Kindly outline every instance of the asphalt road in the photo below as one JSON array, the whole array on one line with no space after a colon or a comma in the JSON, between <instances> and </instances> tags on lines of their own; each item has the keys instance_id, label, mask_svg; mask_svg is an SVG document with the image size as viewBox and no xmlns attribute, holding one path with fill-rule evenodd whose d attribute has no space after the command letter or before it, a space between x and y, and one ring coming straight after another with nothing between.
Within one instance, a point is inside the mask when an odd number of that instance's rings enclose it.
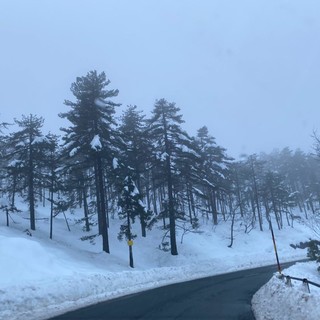
<instances>
[{"instance_id":1,"label":"asphalt road","mask_svg":"<svg viewBox=\"0 0 320 320\"><path fill-rule=\"evenodd\" d=\"M277 271L276 266L264 267L230 273L176 284L158 288L143 292L100 303L52 318L51 320L123 320L143 319L145 320L156 319L160 320L179 319L188 319L199 320L203 319L218 320L227 320L231 319L244 320L249 320L254 318L251 308L251 301L253 294L271 278L273 273ZM285 264L286 267L291 264Z\"/></svg>"}]
</instances>

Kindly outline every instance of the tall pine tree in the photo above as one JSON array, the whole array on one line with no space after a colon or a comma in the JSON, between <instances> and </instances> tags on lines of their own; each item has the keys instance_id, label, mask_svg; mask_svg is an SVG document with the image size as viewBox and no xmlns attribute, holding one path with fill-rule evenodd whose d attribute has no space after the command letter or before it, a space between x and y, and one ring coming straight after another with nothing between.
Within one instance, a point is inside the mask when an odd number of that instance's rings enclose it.
<instances>
[{"instance_id":1,"label":"tall pine tree","mask_svg":"<svg viewBox=\"0 0 320 320\"><path fill-rule=\"evenodd\" d=\"M188 138L187 134L182 130L181 125L184 121L182 119L182 115L179 114L180 108L176 107L175 103L170 103L164 99L161 99L156 101L149 124L148 134L153 142L153 152L157 160L158 170L161 173L166 185L167 199L167 210L169 218L170 244L171 255L177 255L178 253L176 239L176 220L178 217L178 212L174 195L174 175L175 165L178 159L182 155L181 151L185 142L187 145Z\"/></svg>"},{"instance_id":2,"label":"tall pine tree","mask_svg":"<svg viewBox=\"0 0 320 320\"><path fill-rule=\"evenodd\" d=\"M148 185L144 176L146 173L148 161L150 163L150 147L148 137L145 130L146 130L144 116L141 111L137 111L137 106L128 106L121 118L122 122L119 129L122 135L122 138L125 143L125 150L123 150L122 161L125 165L127 171L130 171L130 175L138 189L141 196L148 193ZM151 212L140 211L140 220L142 237L146 237L146 232L147 222L150 218Z\"/></svg>"},{"instance_id":3,"label":"tall pine tree","mask_svg":"<svg viewBox=\"0 0 320 320\"><path fill-rule=\"evenodd\" d=\"M117 150L117 134L114 128L116 124L114 117L115 111L115 107L120 105L109 100L118 95L118 90L106 90L111 80L107 80L104 72L98 74L97 71L89 71L86 76L78 77L75 82L71 85L71 91L76 99L75 103L67 100L64 103L72 109L68 112L60 114L60 117L65 118L71 122L71 127L61 129L66 134L63 136L65 155L72 157L78 157L80 163L85 167L93 167L94 171L96 194L99 232L102 236L103 242L103 251L110 253L108 236L105 185L105 166L111 167L112 160Z\"/></svg>"}]
</instances>

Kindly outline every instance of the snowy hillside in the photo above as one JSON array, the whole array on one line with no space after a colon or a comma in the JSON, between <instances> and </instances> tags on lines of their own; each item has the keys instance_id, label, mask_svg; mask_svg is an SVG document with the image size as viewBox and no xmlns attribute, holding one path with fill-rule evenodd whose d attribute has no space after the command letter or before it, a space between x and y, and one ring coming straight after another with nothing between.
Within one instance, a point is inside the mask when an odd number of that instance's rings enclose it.
<instances>
[{"instance_id":1,"label":"snowy hillside","mask_svg":"<svg viewBox=\"0 0 320 320\"><path fill-rule=\"evenodd\" d=\"M161 230L154 230L146 239L139 237L135 240L133 248L135 269L128 268L128 248L126 242L118 241L116 232L111 231L119 229L118 220L112 220L110 239L111 254L102 253L100 239L94 244L79 239L84 235L82 225L76 224L77 214L68 216L71 232L69 232L63 216L56 216L54 223L53 241L49 239L49 219L44 208L39 207L37 213L37 230L30 235L27 229L29 225L28 212L13 216L9 227L5 227L5 215L1 214L0 241L1 268L0 289L0 318L13 320L42 319L96 302L171 283L258 266L275 263L272 240L266 225L264 233L253 229L249 234L245 234L240 224L235 227L235 240L232 248L228 248L229 242L230 222L220 222L218 226L213 226L211 221L201 226L200 233L187 233L181 242L181 234L178 234L178 256L171 256L169 252L165 252L158 249L163 234ZM296 223L294 228L287 227L280 231L275 230L280 260L285 261L306 258L306 250L293 249L289 244L307 240L313 235L305 225Z\"/></svg>"}]
</instances>

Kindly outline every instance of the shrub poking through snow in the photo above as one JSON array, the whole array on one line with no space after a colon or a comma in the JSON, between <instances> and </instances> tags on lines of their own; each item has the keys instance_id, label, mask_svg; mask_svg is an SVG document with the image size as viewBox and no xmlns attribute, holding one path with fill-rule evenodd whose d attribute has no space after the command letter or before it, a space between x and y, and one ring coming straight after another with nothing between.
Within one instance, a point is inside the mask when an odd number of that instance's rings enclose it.
<instances>
[{"instance_id":1,"label":"shrub poking through snow","mask_svg":"<svg viewBox=\"0 0 320 320\"><path fill-rule=\"evenodd\" d=\"M319 248L320 242L316 240L311 240L308 244L308 248L307 257L308 257L312 260L316 261L316 262L320 263L320 250ZM318 266L317 270L320 272L320 266Z\"/></svg>"}]
</instances>

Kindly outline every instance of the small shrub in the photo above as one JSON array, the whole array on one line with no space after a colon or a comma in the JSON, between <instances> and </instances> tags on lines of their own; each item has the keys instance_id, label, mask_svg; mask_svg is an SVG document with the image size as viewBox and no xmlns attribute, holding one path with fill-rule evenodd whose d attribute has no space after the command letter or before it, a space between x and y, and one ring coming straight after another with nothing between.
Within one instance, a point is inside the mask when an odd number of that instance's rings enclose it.
<instances>
[{"instance_id":1,"label":"small shrub","mask_svg":"<svg viewBox=\"0 0 320 320\"><path fill-rule=\"evenodd\" d=\"M308 244L308 248L307 257L308 257L312 260L318 262L320 262L320 252L319 245L318 241L314 240L310 240Z\"/></svg>"}]
</instances>

